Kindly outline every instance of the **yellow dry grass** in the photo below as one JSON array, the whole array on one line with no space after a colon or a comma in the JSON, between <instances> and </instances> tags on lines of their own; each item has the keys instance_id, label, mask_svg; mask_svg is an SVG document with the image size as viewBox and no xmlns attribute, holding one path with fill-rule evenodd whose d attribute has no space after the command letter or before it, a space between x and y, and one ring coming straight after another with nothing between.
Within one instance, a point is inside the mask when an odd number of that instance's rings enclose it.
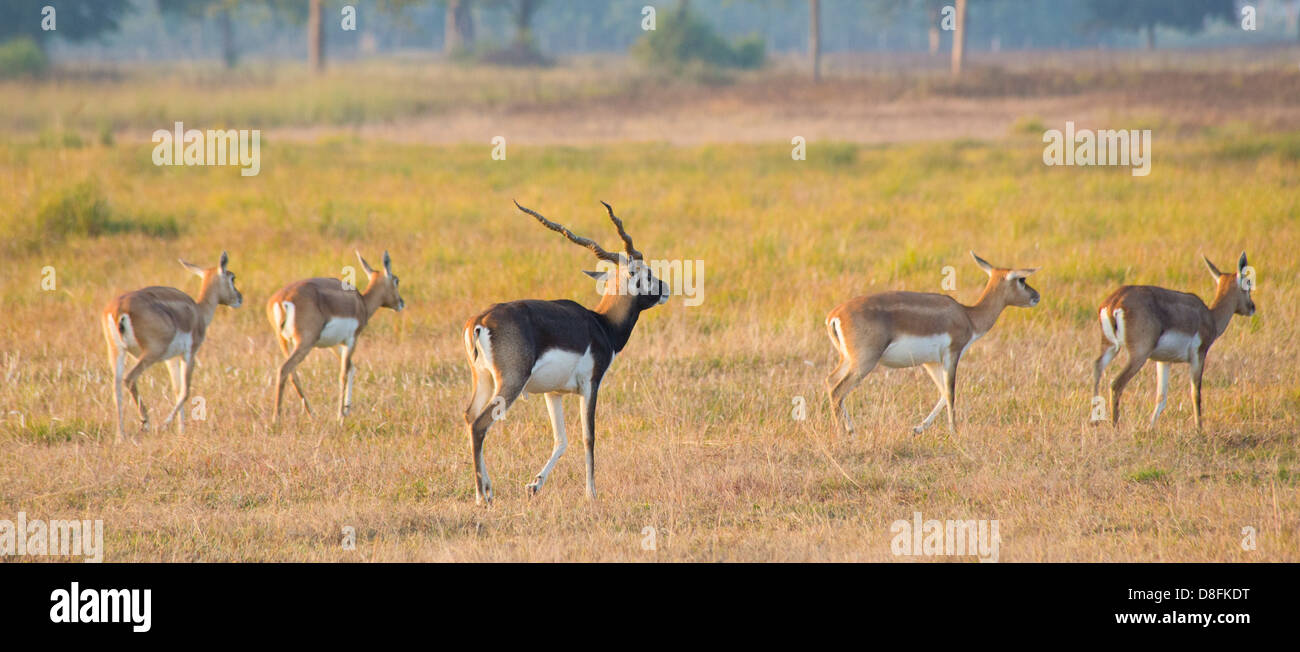
<instances>
[{"instance_id":1,"label":"yellow dry grass","mask_svg":"<svg viewBox=\"0 0 1300 652\"><path fill-rule=\"evenodd\" d=\"M0 146L0 220L6 239L0 279L5 328L0 329L0 516L103 518L108 561L892 560L890 523L899 518L999 519L1003 561L1300 561L1297 414L1300 409L1297 162L1300 140L1295 134L1235 132L1179 137L1157 133L1153 173L1141 180L1122 169L1045 168L1037 138L870 147L814 141L807 162L793 162L787 145L512 147L507 162L490 161L488 147L423 147L342 140L306 145L263 143L261 176L243 179L235 169L155 168L141 144L62 148L17 140ZM513 210L513 197L586 235L617 242L596 200L612 201L647 256L704 261L704 303L691 309L678 300L648 312L605 383L597 419L597 503L584 499L581 445L572 446L541 494L529 501L524 488L550 453L551 435L540 398L523 399L487 437L497 503L475 507L463 414L470 387L459 330L467 317L495 302L525 297L595 300L590 256ZM972 301L983 281L968 248L1001 265L1043 266L1033 281L1045 299L1033 310L1009 309L959 368L959 432L909 433L935 400L932 385L919 370L877 371L851 397L862 438L835 439L821 383L833 358L821 321L828 309L856 294L892 289L938 291L945 266L956 268L959 300ZM1122 429L1089 425L1091 365L1100 341L1092 310L1118 283L1151 283L1208 295L1201 251L1226 268L1243 248L1259 271L1256 317L1235 319L1211 352L1206 375L1207 432L1192 429L1185 367L1176 367L1170 405L1154 430L1143 425L1152 403L1154 370L1146 369L1128 393ZM176 257L209 263L226 248L247 305L219 311L194 379L207 416L184 433L144 432L133 445L111 446L113 406L97 311L114 293L156 283L197 290ZM354 414L341 426L327 416L337 397L335 357L316 351L301 369L320 416L308 420L290 400L287 427L269 430L270 378L280 358L262 310L266 296L291 279L340 274L356 247L373 261L390 249L408 311L379 313L360 342ZM168 403L166 371L158 366L140 384L156 423ZM57 216L92 214L90 236L76 219L38 230L37 215ZM1260 533L1257 551L1238 545L1247 525ZM339 546L344 526L357 529L356 551ZM808 420L791 418L798 396L808 401ZM657 531L655 552L641 546L647 526ZM54 268L57 287L42 289L44 267ZM577 433L576 401L568 401L569 432Z\"/></svg>"}]
</instances>

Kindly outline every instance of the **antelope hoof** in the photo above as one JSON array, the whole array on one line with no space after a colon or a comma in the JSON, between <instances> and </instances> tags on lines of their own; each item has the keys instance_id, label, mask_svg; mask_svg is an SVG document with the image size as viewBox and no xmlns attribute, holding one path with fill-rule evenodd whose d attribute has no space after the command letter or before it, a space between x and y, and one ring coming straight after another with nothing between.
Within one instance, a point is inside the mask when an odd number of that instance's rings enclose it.
<instances>
[{"instance_id":1,"label":"antelope hoof","mask_svg":"<svg viewBox=\"0 0 1300 652\"><path fill-rule=\"evenodd\" d=\"M540 490L543 481L539 478L533 482L529 483L525 486L529 493L530 498L536 495Z\"/></svg>"},{"instance_id":2,"label":"antelope hoof","mask_svg":"<svg viewBox=\"0 0 1300 652\"><path fill-rule=\"evenodd\" d=\"M924 432L925 428L919 425L912 428L912 432L915 436L919 436Z\"/></svg>"}]
</instances>

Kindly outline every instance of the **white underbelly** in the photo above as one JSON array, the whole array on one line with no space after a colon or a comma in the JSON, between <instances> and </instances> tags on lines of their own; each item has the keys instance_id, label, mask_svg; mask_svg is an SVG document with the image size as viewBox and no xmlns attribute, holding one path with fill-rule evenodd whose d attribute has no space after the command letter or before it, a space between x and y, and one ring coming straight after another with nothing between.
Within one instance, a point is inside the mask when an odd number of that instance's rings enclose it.
<instances>
[{"instance_id":1,"label":"white underbelly","mask_svg":"<svg viewBox=\"0 0 1300 652\"><path fill-rule=\"evenodd\" d=\"M594 359L589 348L581 354L570 351L552 349L546 352L535 362L528 381L525 386L525 391L535 394L551 392L561 392L578 393L583 388L589 385L594 368Z\"/></svg>"},{"instance_id":2,"label":"white underbelly","mask_svg":"<svg viewBox=\"0 0 1300 652\"><path fill-rule=\"evenodd\" d=\"M1199 350L1201 339L1199 334L1191 334L1175 331L1167 331L1160 336L1155 348L1150 357L1154 360L1164 362L1189 362L1193 354Z\"/></svg>"},{"instance_id":3,"label":"white underbelly","mask_svg":"<svg viewBox=\"0 0 1300 652\"><path fill-rule=\"evenodd\" d=\"M940 335L922 336L898 336L890 343L882 354L878 364L893 368L902 368L915 366L927 363L937 363L942 361L951 345L951 336L945 333Z\"/></svg>"},{"instance_id":4,"label":"white underbelly","mask_svg":"<svg viewBox=\"0 0 1300 652\"><path fill-rule=\"evenodd\" d=\"M356 331L359 323L357 319L353 318L333 317L328 320L322 329L321 334L316 343L316 347L321 348L337 346L344 343L353 344Z\"/></svg>"},{"instance_id":5,"label":"white underbelly","mask_svg":"<svg viewBox=\"0 0 1300 652\"><path fill-rule=\"evenodd\" d=\"M184 356L188 354L192 348L193 338L193 334L186 332L177 332L169 344L167 349L163 356L163 359L170 359L179 356Z\"/></svg>"}]
</instances>

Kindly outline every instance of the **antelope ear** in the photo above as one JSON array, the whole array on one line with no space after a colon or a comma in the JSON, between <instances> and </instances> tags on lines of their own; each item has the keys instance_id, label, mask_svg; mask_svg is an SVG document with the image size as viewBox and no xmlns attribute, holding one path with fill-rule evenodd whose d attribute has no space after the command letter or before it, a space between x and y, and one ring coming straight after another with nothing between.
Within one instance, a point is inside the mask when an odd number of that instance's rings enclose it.
<instances>
[{"instance_id":1,"label":"antelope ear","mask_svg":"<svg viewBox=\"0 0 1300 652\"><path fill-rule=\"evenodd\" d=\"M604 271L590 271L584 270L583 273L594 279L600 281L605 281L608 277L608 272Z\"/></svg>"},{"instance_id":2,"label":"antelope ear","mask_svg":"<svg viewBox=\"0 0 1300 652\"><path fill-rule=\"evenodd\" d=\"M224 272L227 266L229 258L227 252L223 251L220 257L219 261L219 265L220 269Z\"/></svg>"},{"instance_id":3,"label":"antelope ear","mask_svg":"<svg viewBox=\"0 0 1300 652\"><path fill-rule=\"evenodd\" d=\"M1213 279L1217 282L1222 273L1203 253L1202 257L1207 267L1211 274Z\"/></svg>"},{"instance_id":4,"label":"antelope ear","mask_svg":"<svg viewBox=\"0 0 1300 652\"><path fill-rule=\"evenodd\" d=\"M1238 273L1240 274L1244 273L1244 271L1248 264L1246 252L1243 251L1239 259L1238 264Z\"/></svg>"},{"instance_id":5,"label":"antelope ear","mask_svg":"<svg viewBox=\"0 0 1300 652\"><path fill-rule=\"evenodd\" d=\"M356 255L365 272L368 274L374 273L373 269L362 256L359 251L356 251Z\"/></svg>"},{"instance_id":6,"label":"antelope ear","mask_svg":"<svg viewBox=\"0 0 1300 652\"><path fill-rule=\"evenodd\" d=\"M995 268L989 263L977 255L971 250L970 254L978 266L987 274L991 276Z\"/></svg>"},{"instance_id":7,"label":"antelope ear","mask_svg":"<svg viewBox=\"0 0 1300 652\"><path fill-rule=\"evenodd\" d=\"M391 267L391 258L388 251L386 250L383 257L383 264L385 271L386 276L392 276Z\"/></svg>"},{"instance_id":8,"label":"antelope ear","mask_svg":"<svg viewBox=\"0 0 1300 652\"><path fill-rule=\"evenodd\" d=\"M205 277L205 270L201 267L188 262L183 259L178 259L179 263L192 273L201 278Z\"/></svg>"},{"instance_id":9,"label":"antelope ear","mask_svg":"<svg viewBox=\"0 0 1300 652\"><path fill-rule=\"evenodd\" d=\"M1025 278L1031 275L1041 268L1028 268L1026 269L1018 269L1012 270L1007 273L1006 278L1011 279Z\"/></svg>"}]
</instances>

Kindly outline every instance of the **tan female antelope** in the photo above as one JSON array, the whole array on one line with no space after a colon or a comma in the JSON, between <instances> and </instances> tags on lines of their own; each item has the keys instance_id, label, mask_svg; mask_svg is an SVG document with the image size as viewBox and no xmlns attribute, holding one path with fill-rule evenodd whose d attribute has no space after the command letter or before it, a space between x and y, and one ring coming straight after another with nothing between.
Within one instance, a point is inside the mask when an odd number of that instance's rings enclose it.
<instances>
[{"instance_id":1,"label":"tan female antelope","mask_svg":"<svg viewBox=\"0 0 1300 652\"><path fill-rule=\"evenodd\" d=\"M613 271L585 272L604 284L600 302L593 311L571 301L522 300L495 305L467 322L463 335L474 381L471 402L466 412L475 477L476 502L492 501L492 489L483 453L483 441L491 424L502 417L521 392L544 395L554 434L554 449L548 461L527 488L531 495L538 492L567 447L561 398L566 393L579 395L586 456L586 490L588 498L595 499L594 470L595 414L599 387L616 354L624 348L642 311L668 301L669 287L654 276L609 204L603 204L624 243L626 255L609 253L592 240L576 236L566 228L516 203L519 209L576 244L590 249L598 259L617 266Z\"/></svg>"},{"instance_id":2,"label":"tan female antelope","mask_svg":"<svg viewBox=\"0 0 1300 652\"><path fill-rule=\"evenodd\" d=\"M206 270L181 259L182 266L202 279L197 303L181 290L168 287L150 287L120 295L104 308L101 318L110 364L113 368L117 422L116 441L120 442L125 435L123 388L128 388L138 409L143 431L149 428L148 412L138 393L137 380L147 368L160 361L166 360L176 401L163 426L176 419L178 431L184 433L184 406L189 397L196 353L203 342L218 305L227 305L237 309L242 303L242 296L235 286L235 275L227 270L228 256L223 250L218 266ZM125 366L128 353L137 360L127 373Z\"/></svg>"},{"instance_id":3,"label":"tan female antelope","mask_svg":"<svg viewBox=\"0 0 1300 652\"><path fill-rule=\"evenodd\" d=\"M314 348L337 348L340 362L338 418L341 422L350 411L353 379L355 374L352 359L358 338L370 319L381 306L401 312L405 305L398 291L399 279L391 272L391 258L386 250L383 257L383 272L374 270L357 251L357 257L368 276L368 285L364 293L339 279L315 278L292 283L273 294L267 305L267 314L285 359L276 378L273 424L278 422L286 379L291 379L306 412L310 415L311 410L295 369Z\"/></svg>"},{"instance_id":4,"label":"tan female antelope","mask_svg":"<svg viewBox=\"0 0 1300 652\"><path fill-rule=\"evenodd\" d=\"M1120 398L1123 390L1148 359L1157 360L1157 401L1149 422L1152 427L1166 405L1171 363L1189 363L1195 424L1198 430L1202 429L1201 389L1205 359L1211 345L1226 329L1233 315L1252 316L1255 312L1255 305L1251 297L1251 281L1245 275L1247 257L1244 251L1239 258L1237 273L1224 274L1207 258L1202 256L1217 286L1212 305L1208 307L1197 295L1150 286L1123 286L1104 300L1099 310L1103 350L1095 362L1093 395L1097 396L1102 375L1121 348L1128 348L1129 362L1110 385L1110 412L1112 426L1118 426Z\"/></svg>"},{"instance_id":5,"label":"tan female antelope","mask_svg":"<svg viewBox=\"0 0 1300 652\"><path fill-rule=\"evenodd\" d=\"M957 365L968 347L992 328L1006 306L1033 307L1040 301L1039 292L1027 284L1026 277L1038 270L995 268L972 252L972 258L990 278L975 305L966 307L947 295L929 293L887 292L853 299L832 310L826 320L829 337L842 359L825 381L835 414L842 417L844 430L851 436L854 432L853 421L844 404L845 398L878 363L894 369L922 365L938 388L941 396L931 412L912 432L919 434L929 427L946 403L950 429L955 432L954 400Z\"/></svg>"}]
</instances>

